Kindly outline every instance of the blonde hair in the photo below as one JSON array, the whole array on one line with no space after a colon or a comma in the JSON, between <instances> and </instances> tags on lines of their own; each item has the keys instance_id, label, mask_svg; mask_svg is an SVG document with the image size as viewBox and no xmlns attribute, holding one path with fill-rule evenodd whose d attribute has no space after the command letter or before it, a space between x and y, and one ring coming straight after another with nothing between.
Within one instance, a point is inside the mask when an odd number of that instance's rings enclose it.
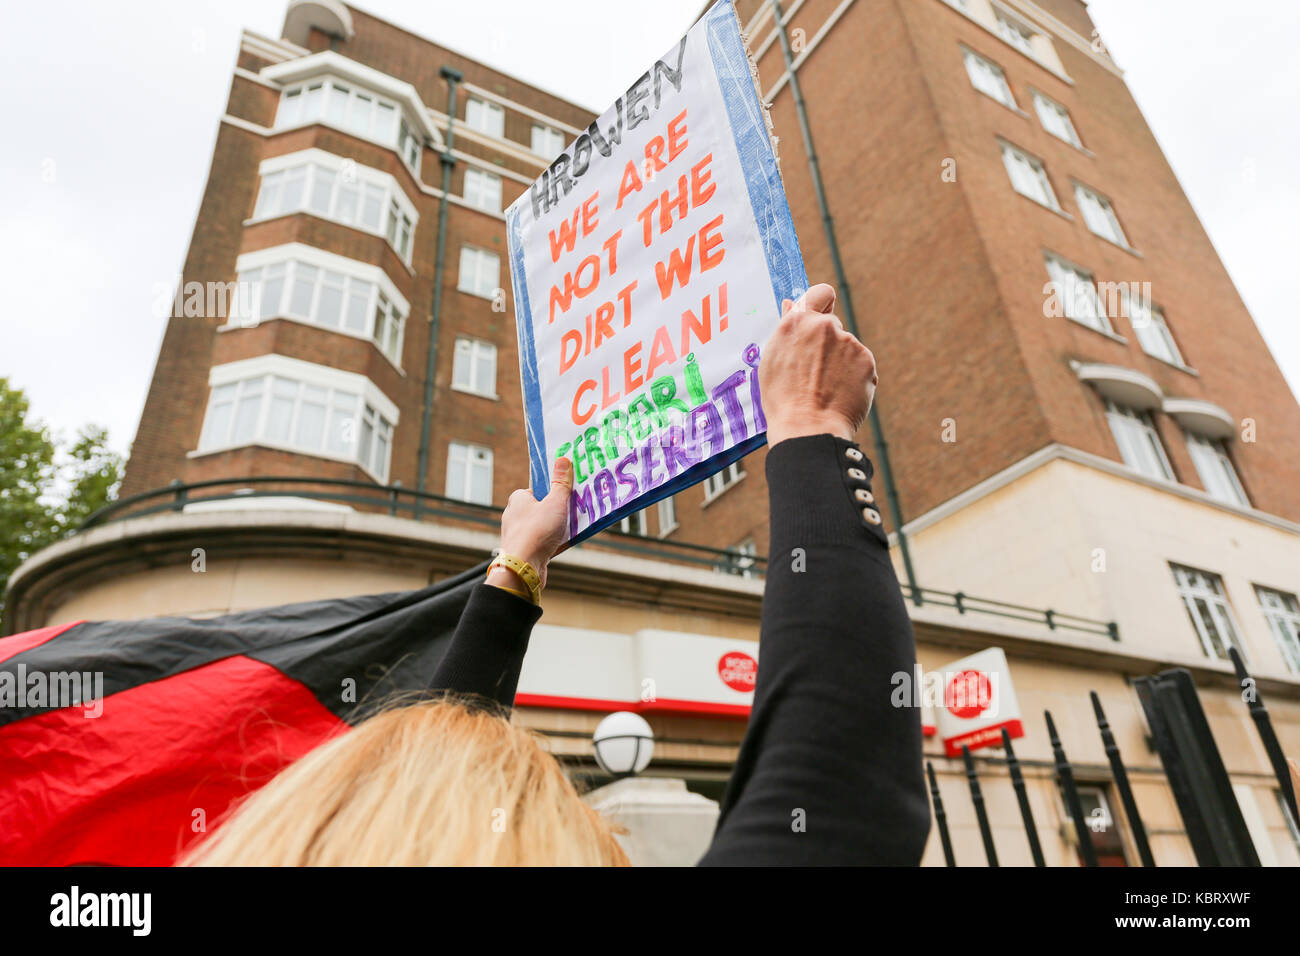
<instances>
[{"instance_id":1,"label":"blonde hair","mask_svg":"<svg viewBox=\"0 0 1300 956\"><path fill-rule=\"evenodd\" d=\"M627 857L615 839L613 826L583 802L555 758L540 745L537 737L496 713L448 698L389 709L303 756L254 794L206 841L184 860L183 865L628 865Z\"/></svg>"}]
</instances>

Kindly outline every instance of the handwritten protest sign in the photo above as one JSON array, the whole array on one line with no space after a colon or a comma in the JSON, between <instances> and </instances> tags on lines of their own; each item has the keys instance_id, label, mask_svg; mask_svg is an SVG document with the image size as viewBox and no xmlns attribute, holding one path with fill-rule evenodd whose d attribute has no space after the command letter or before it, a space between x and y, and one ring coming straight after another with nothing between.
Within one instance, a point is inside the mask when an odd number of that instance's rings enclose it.
<instances>
[{"instance_id":1,"label":"handwritten protest sign","mask_svg":"<svg viewBox=\"0 0 1300 956\"><path fill-rule=\"evenodd\" d=\"M575 140L507 211L508 238L533 488L546 489L552 460L565 455L574 462L575 484L570 503L570 539L579 540L718 471L764 443L766 426L757 373L763 343L778 321L781 300L802 295L807 282L768 126L731 0L718 0L679 43L643 73L605 113Z\"/></svg>"}]
</instances>

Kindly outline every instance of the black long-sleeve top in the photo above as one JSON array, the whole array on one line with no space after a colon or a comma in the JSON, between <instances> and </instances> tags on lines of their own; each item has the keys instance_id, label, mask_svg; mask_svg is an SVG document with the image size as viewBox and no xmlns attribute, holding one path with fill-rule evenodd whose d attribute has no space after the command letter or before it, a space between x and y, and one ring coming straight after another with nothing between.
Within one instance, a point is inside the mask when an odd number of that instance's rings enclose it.
<instances>
[{"instance_id":1,"label":"black long-sleeve top","mask_svg":"<svg viewBox=\"0 0 1300 956\"><path fill-rule=\"evenodd\" d=\"M786 440L771 448L766 467L770 498L771 535L760 639L760 660L751 715L711 845L699 865L918 864L929 830L929 808L922 775L920 713L913 707L893 707L894 674L913 675L915 660L913 636L870 485L871 465L856 444L827 434ZM480 585L474 592L433 685L512 704L527 641L541 609L501 589Z\"/></svg>"}]
</instances>

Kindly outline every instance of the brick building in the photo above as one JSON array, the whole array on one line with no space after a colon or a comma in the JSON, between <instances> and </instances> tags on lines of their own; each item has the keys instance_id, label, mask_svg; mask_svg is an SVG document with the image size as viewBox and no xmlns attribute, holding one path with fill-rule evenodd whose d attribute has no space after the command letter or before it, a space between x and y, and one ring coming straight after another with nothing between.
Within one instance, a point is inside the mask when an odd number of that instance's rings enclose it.
<instances>
[{"instance_id":1,"label":"brick building","mask_svg":"<svg viewBox=\"0 0 1300 956\"><path fill-rule=\"evenodd\" d=\"M1300 863L1300 835L1285 817L1226 660L1230 643L1245 653L1291 754L1300 749L1300 409L1079 0L786 0L796 68L862 333L880 363L879 406L919 589L909 590L921 664L928 670L993 644L1006 650L1025 717L1021 750L1049 863L1074 862L1040 714L1051 706L1092 805L1110 813L1109 860L1137 862L1090 713L1087 690L1099 691L1137 778L1134 788L1160 863L1189 861L1190 852L1129 680L1178 665L1194 673L1261 856ZM244 33L201 207L121 495L160 493L36 557L12 577L10 626L20 629L80 617L205 614L301 599L417 586L473 564L492 543L493 510L528 479L502 211L594 117L586 110L336 0L291 0L281 40ZM586 737L601 714L620 705L646 713L659 740L654 769L717 796L743 729L746 694L716 685L713 660L755 645L767 524L762 452L558 558L521 687L519 718L549 735L558 754L586 767ZM834 281L770 0L736 0L781 141L783 175L811 279ZM928 744L948 806L960 863L983 862L959 765ZM1010 788L995 780L985 788L1004 861L1025 852ZM188 284L229 286L227 308L189 307ZM191 550L204 548L208 571L192 574ZM659 697L637 696L648 675ZM995 755L981 772L1005 773Z\"/></svg>"}]
</instances>

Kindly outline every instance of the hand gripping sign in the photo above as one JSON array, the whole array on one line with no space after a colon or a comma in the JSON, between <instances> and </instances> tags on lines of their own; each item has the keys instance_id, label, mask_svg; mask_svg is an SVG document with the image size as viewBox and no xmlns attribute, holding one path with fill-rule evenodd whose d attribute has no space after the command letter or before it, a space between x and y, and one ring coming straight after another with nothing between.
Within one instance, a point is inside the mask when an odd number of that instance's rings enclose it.
<instances>
[{"instance_id":1,"label":"hand gripping sign","mask_svg":"<svg viewBox=\"0 0 1300 956\"><path fill-rule=\"evenodd\" d=\"M766 430L757 372L762 344L779 320L781 299L801 296L808 285L767 122L731 0L718 0L689 32L575 140L507 211L508 240L533 489L546 489L553 459L567 455L575 464L568 536L575 542L720 470L763 444Z\"/></svg>"}]
</instances>

